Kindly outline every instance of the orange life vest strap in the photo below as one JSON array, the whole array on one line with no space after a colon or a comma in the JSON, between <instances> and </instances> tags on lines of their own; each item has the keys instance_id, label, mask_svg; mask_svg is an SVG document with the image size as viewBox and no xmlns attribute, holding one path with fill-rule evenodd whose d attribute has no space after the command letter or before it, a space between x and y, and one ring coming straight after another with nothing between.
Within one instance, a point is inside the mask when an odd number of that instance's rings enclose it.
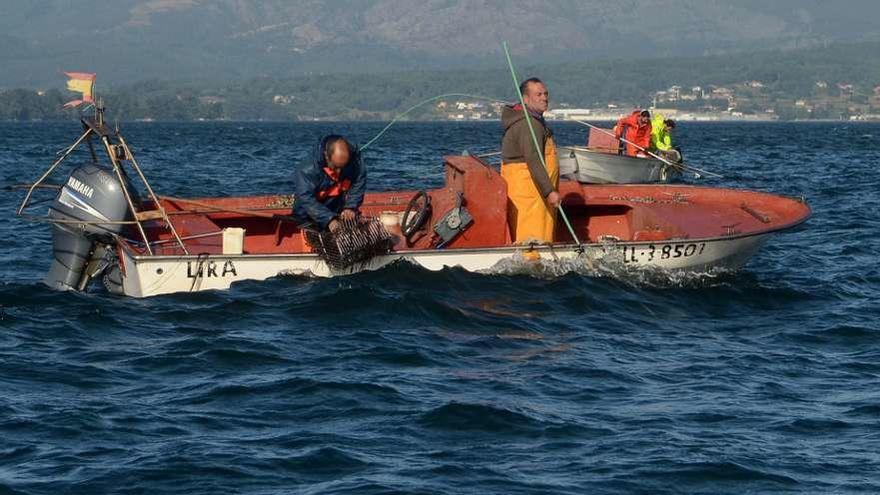
<instances>
[{"instance_id":1,"label":"orange life vest strap","mask_svg":"<svg viewBox=\"0 0 880 495\"><path fill-rule=\"evenodd\" d=\"M328 167L324 167L323 170L334 182L330 188L316 192L316 197L319 201L323 201L329 197L333 197L338 196L348 191L351 187L351 180L347 179L340 181L339 180L341 170L335 170Z\"/></svg>"}]
</instances>

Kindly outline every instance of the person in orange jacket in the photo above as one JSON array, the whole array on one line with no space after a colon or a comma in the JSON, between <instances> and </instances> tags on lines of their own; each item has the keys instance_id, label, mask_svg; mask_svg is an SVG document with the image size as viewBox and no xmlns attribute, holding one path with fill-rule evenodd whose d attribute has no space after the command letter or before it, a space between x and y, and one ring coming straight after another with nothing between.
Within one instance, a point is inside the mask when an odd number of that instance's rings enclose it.
<instances>
[{"instance_id":1,"label":"person in orange jacket","mask_svg":"<svg viewBox=\"0 0 880 495\"><path fill-rule=\"evenodd\" d=\"M635 110L628 116L621 118L614 127L614 134L617 139L623 138L630 142L626 144L626 155L634 157L646 157L647 155L637 147L648 149L651 142L652 129L650 112L647 110Z\"/></svg>"}]
</instances>

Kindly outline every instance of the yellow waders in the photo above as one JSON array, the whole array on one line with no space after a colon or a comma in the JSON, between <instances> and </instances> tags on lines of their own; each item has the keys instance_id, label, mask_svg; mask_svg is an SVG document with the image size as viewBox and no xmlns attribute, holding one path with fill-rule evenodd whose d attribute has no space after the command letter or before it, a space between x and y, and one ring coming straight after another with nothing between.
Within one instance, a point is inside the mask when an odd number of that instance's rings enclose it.
<instances>
[{"instance_id":1,"label":"yellow waders","mask_svg":"<svg viewBox=\"0 0 880 495\"><path fill-rule=\"evenodd\" d=\"M529 241L536 241L553 242L557 211L547 204L535 185L526 163L522 162L502 163L501 174L507 183L508 189L508 207L507 212L508 224L511 230L511 235L515 243L523 243ZM558 189L559 179L559 168L555 143L552 137L548 137L545 142L544 155L547 172L554 189Z\"/></svg>"}]
</instances>

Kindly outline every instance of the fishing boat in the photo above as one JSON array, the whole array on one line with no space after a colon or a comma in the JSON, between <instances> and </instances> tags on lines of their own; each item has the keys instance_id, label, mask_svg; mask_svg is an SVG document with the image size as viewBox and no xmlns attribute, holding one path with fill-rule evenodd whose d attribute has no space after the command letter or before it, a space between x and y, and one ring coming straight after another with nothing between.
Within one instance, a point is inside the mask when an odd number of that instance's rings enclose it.
<instances>
[{"instance_id":1,"label":"fishing boat","mask_svg":"<svg viewBox=\"0 0 880 495\"><path fill-rule=\"evenodd\" d=\"M599 149L574 146L560 146L558 156L560 175L587 184L632 184L665 183L680 174L679 170L672 166L659 160L650 157L644 158L639 158L622 155Z\"/></svg>"},{"instance_id":2,"label":"fishing boat","mask_svg":"<svg viewBox=\"0 0 880 495\"><path fill-rule=\"evenodd\" d=\"M642 157L634 157L618 154L620 143L610 130L591 127L586 146L559 146L558 158L561 176L584 183L595 184L632 184L665 183L678 176L683 167L648 156Z\"/></svg>"},{"instance_id":3,"label":"fishing boat","mask_svg":"<svg viewBox=\"0 0 880 495\"><path fill-rule=\"evenodd\" d=\"M560 182L563 209L571 229L560 221L554 243L513 244L507 222L507 185L496 169L473 155L444 157L445 184L437 189L367 193L361 211L364 218L377 219L391 240L386 251L349 266L334 265L319 253L306 231L289 218L293 197L276 195L185 199L156 195L120 131L106 127L101 110L92 118L82 118L83 133L29 189L17 213L23 217L52 223L54 260L44 283L61 290L84 290L99 276L110 291L134 297L227 288L237 281L265 279L284 274L329 277L376 269L401 260L434 270L457 266L476 272L491 272L507 260L565 261L572 266L592 266L596 263L616 263L635 270L706 271L741 268L773 234L803 223L812 213L804 200L758 192L679 185L621 184L589 185L570 180ZM63 183L52 186L45 181L82 142L90 147L92 161L75 168ZM35 191L48 186L58 190L45 219L28 214ZM106 160L98 161L97 146Z\"/></svg>"}]
</instances>

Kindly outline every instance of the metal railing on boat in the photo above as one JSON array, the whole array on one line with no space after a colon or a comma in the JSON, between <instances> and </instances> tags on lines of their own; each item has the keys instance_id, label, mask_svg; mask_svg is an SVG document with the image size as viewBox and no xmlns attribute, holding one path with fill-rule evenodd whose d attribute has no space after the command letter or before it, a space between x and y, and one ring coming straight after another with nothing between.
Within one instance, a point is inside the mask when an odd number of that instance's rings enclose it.
<instances>
[{"instance_id":1,"label":"metal railing on boat","mask_svg":"<svg viewBox=\"0 0 880 495\"><path fill-rule=\"evenodd\" d=\"M28 190L16 214L27 220L63 224L96 225L135 225L149 255L153 254L150 241L143 226L143 221L154 220L161 220L185 254L189 254L186 247L138 163L118 127L111 130L104 122L104 106L99 103L95 108L95 117L81 117L84 132L72 145L62 151L59 156L38 180L28 186ZM120 186L133 220L111 221L85 221L38 217L24 213L27 208L40 203L31 201L34 191L39 188L62 188L60 185L43 183L83 142L87 142L93 163L99 162L93 139L98 139L103 146ZM124 160L128 162L144 186L156 209L148 211L138 211L127 185L127 175L123 165Z\"/></svg>"}]
</instances>

